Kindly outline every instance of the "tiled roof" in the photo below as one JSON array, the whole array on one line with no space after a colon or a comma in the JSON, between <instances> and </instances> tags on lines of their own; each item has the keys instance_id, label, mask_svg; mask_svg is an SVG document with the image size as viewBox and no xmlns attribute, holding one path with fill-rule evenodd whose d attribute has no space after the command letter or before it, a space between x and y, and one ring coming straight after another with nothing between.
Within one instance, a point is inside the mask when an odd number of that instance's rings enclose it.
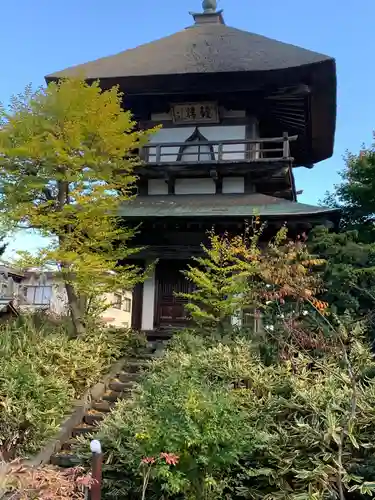
<instances>
[{"instance_id":1,"label":"tiled roof","mask_svg":"<svg viewBox=\"0 0 375 500\"><path fill-rule=\"evenodd\" d=\"M338 210L325 207L319 207L282 199L257 193L258 194L233 194L211 195L180 195L158 196L140 196L123 206L119 215L128 218L139 218L178 217L215 217L219 216L246 217L257 215L265 217L283 217L330 214Z\"/></svg>"}]
</instances>

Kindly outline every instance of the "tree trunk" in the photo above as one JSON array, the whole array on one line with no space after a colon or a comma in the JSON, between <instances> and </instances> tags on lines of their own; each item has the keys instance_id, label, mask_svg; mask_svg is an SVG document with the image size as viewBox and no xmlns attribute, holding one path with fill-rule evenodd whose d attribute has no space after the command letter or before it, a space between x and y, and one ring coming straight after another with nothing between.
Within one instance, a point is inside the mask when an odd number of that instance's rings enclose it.
<instances>
[{"instance_id":1,"label":"tree trunk","mask_svg":"<svg viewBox=\"0 0 375 500\"><path fill-rule=\"evenodd\" d=\"M74 330L73 338L77 338L79 336L84 334L86 330L83 318L85 310L82 310L82 304L80 298L78 297L70 279L71 275L69 271L69 264L64 262L60 263L61 267L64 272L65 283L65 287ZM62 211L65 205L70 204L69 189L69 182L65 181L58 181L58 210ZM59 243L61 247L64 243L65 239L65 234L59 234ZM71 233L71 228L68 223L66 226L66 234ZM61 168L61 173L63 173L65 169Z\"/></svg>"},{"instance_id":2,"label":"tree trunk","mask_svg":"<svg viewBox=\"0 0 375 500\"><path fill-rule=\"evenodd\" d=\"M80 306L80 302L79 298L76 293L71 283L65 282L65 286L67 294L68 302L73 324L74 330L74 338L78 337L86 332L85 325L83 318L83 312Z\"/></svg>"}]
</instances>

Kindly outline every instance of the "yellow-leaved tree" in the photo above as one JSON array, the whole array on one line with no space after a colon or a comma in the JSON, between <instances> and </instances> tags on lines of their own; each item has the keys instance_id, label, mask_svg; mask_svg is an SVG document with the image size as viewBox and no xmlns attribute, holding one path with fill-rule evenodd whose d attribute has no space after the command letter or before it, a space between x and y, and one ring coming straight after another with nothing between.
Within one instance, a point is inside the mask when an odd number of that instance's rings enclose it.
<instances>
[{"instance_id":1,"label":"yellow-leaved tree","mask_svg":"<svg viewBox=\"0 0 375 500\"><path fill-rule=\"evenodd\" d=\"M9 107L0 108L0 210L5 223L10 227L34 228L53 242L38 254L36 259L40 265L54 264L64 283L76 335L85 332L84 315L85 300L90 294L99 295L110 290L130 288L141 278L141 271L134 266L122 263L133 251L127 244L134 230L120 226L117 216L119 206L133 196L136 168L140 164L138 152L153 131L138 131L130 112L123 109L121 93L117 87L102 92L98 82L91 84L79 79L65 79L33 92L29 87L21 96L13 97Z\"/></svg>"}]
</instances>

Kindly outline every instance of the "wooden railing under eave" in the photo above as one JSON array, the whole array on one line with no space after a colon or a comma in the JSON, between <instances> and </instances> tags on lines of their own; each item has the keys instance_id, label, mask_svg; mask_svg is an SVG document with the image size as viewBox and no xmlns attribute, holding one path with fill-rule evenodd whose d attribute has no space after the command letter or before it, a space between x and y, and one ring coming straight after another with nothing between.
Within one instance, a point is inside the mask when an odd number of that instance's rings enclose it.
<instances>
[{"instance_id":1,"label":"wooden railing under eave","mask_svg":"<svg viewBox=\"0 0 375 500\"><path fill-rule=\"evenodd\" d=\"M211 141L196 141L176 143L151 143L143 147L141 151L141 158L146 164L155 165L202 164L245 163L280 162L293 161L290 151L290 143L297 140L298 135L290 136L285 132L282 137L250 139L221 140Z\"/></svg>"}]
</instances>

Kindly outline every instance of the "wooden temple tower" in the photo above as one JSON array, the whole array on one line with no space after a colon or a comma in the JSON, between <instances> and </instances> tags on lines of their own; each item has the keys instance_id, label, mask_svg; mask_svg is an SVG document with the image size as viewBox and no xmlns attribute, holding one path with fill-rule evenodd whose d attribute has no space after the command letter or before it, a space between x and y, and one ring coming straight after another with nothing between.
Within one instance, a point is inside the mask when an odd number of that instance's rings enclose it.
<instances>
[{"instance_id":1,"label":"wooden temple tower","mask_svg":"<svg viewBox=\"0 0 375 500\"><path fill-rule=\"evenodd\" d=\"M246 221L256 213L268 221L268 231L273 233L285 223L296 234L310 229L313 224L324 224L337 220L337 213L330 209L298 203L293 172L296 167L311 167L332 155L336 120L336 72L334 58L225 25L222 11L216 11L216 0L203 0L203 13L193 13L194 25L167 37L126 51L47 76L47 81L83 73L89 81L99 79L103 89L118 85L125 94L125 108L131 109L141 128L147 128L161 124L162 128L142 152L144 166L139 170L138 197L122 209L122 215L126 224L142 224L135 245L146 245L145 250L136 256L140 264L159 259L154 274L134 291L132 327L148 331L187 323L183 301L175 297L174 292L184 290L189 286L181 272L192 255L198 254L207 232L214 226L217 231L242 232Z\"/></svg>"}]
</instances>

